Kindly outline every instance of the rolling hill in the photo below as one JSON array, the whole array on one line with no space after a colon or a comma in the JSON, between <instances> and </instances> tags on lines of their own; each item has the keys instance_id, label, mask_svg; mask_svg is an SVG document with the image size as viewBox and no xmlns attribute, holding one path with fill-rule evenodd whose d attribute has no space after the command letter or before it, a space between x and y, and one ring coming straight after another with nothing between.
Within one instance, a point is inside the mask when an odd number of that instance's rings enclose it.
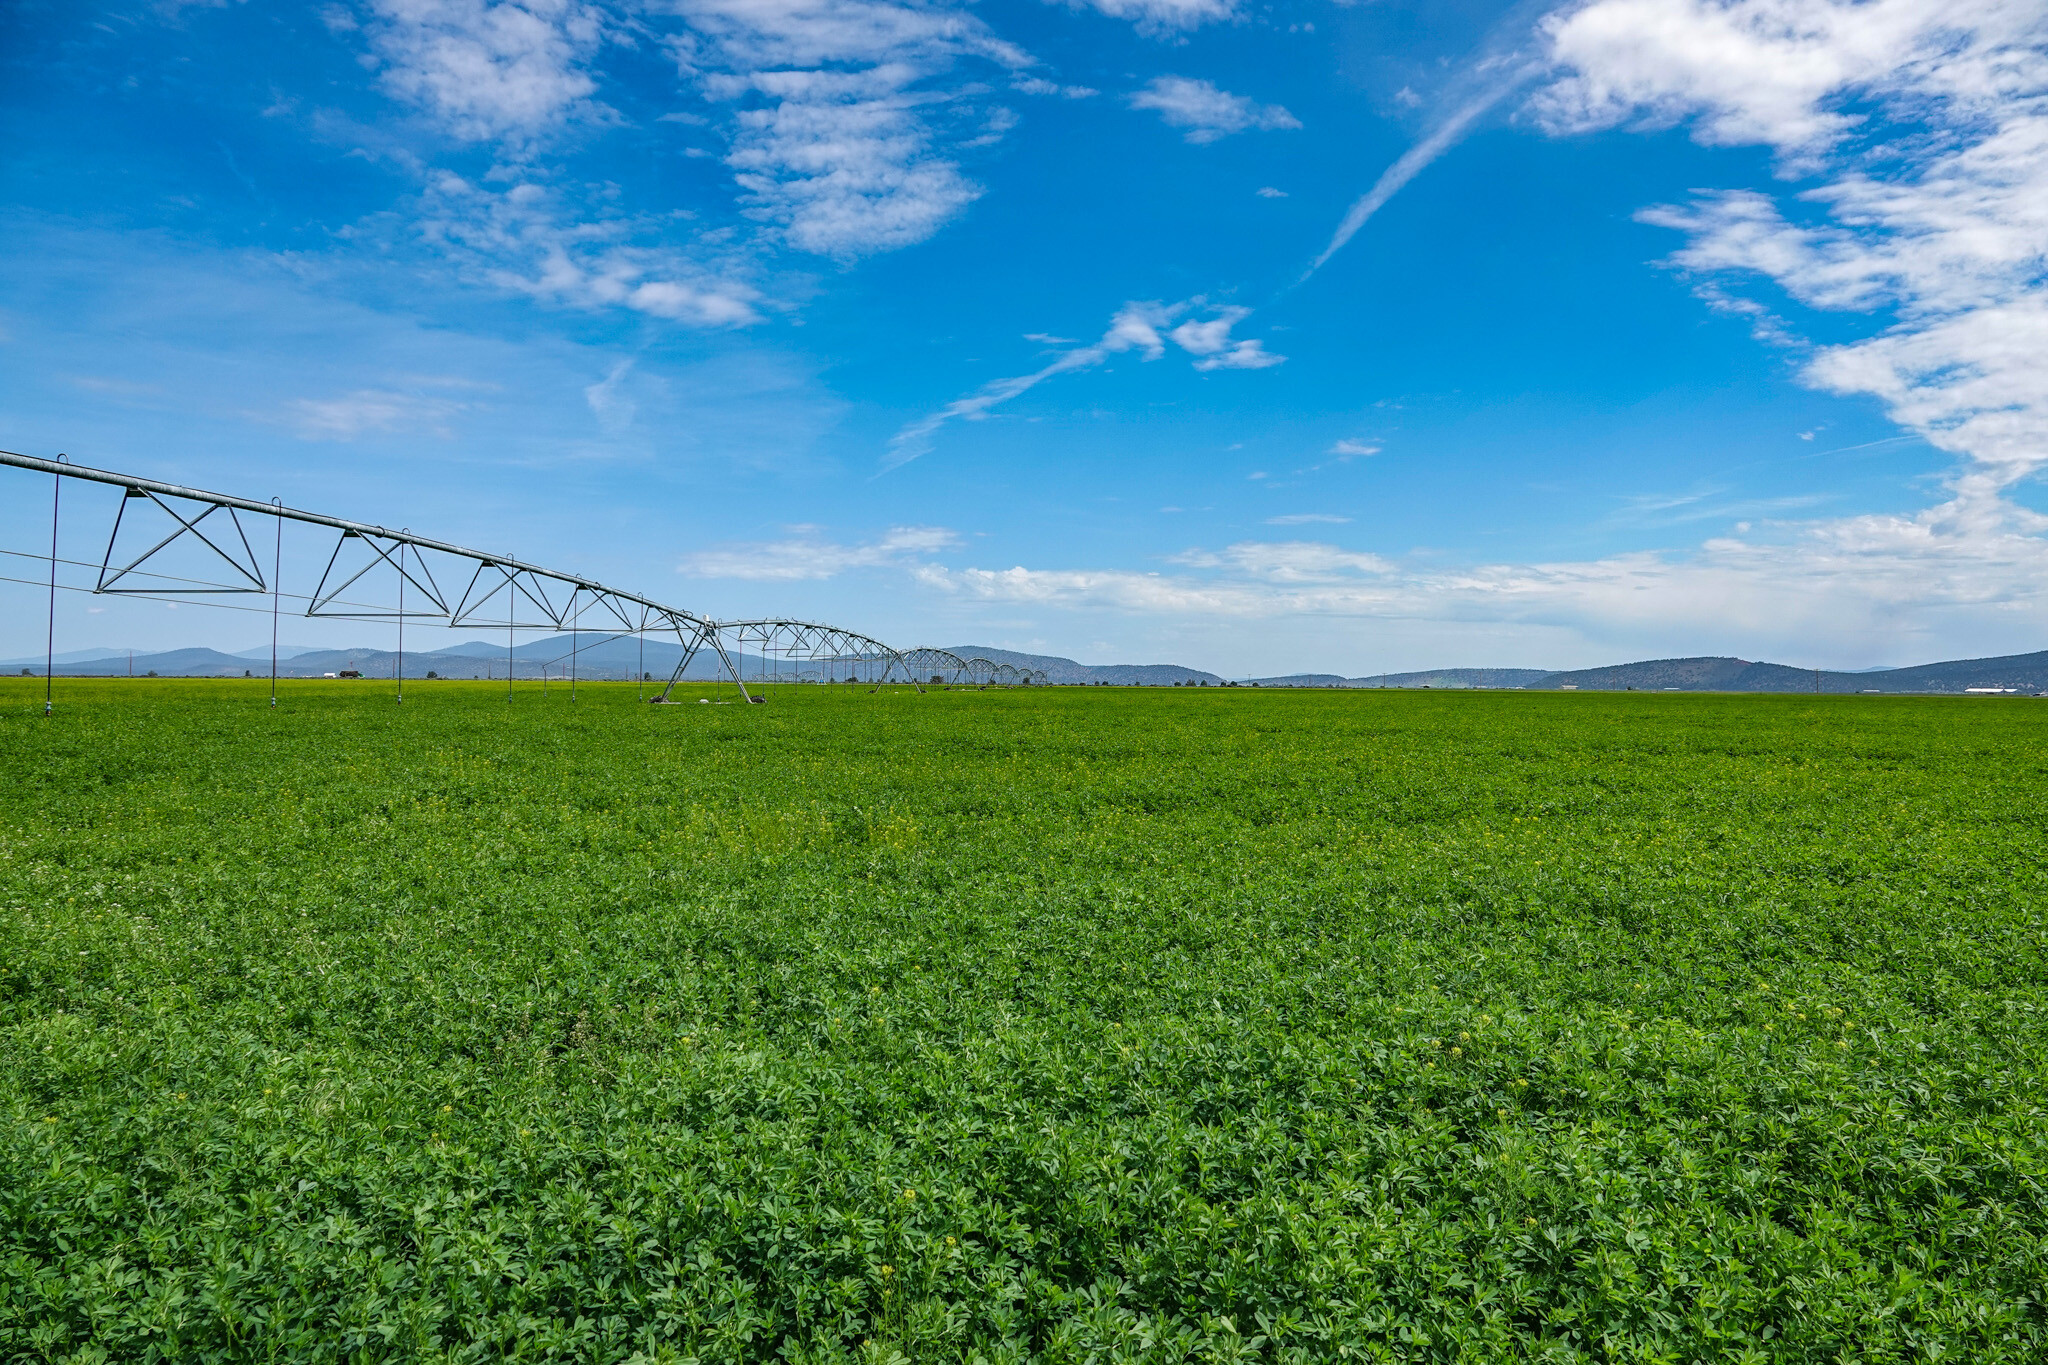
<instances>
[{"instance_id":1,"label":"rolling hill","mask_svg":"<svg viewBox=\"0 0 2048 1365\"><path fill-rule=\"evenodd\" d=\"M1851 672L1807 669L1721 655L1641 661L1588 669L1455 668L1347 677L1335 674L1295 674L1249 680L1262 687L1580 690L1862 694L1883 693L1958 694L1968 692L2048 693L2048 652L1946 661L1908 667ZM573 658L579 678L628 680L640 669L665 680L681 654L677 643L650 638L642 650L630 639L558 636L521 642L512 653L513 672L518 678L566 677ZM91 649L58 656L57 671L62 676L266 676L269 662L263 650L229 654L204 647L149 653ZM949 647L964 658L977 656L1043 673L1051 684L1149 686L1226 683L1218 674L1169 663L1085 665L1070 658L967 645ZM404 654L405 677L503 679L508 666L505 648L485 639ZM384 649L303 650L280 659L280 677L319 677L353 669L367 678L393 678L398 656ZM691 679L717 676L716 659L700 653L688 669ZM41 673L44 660L38 657L0 662L0 671Z\"/></svg>"}]
</instances>

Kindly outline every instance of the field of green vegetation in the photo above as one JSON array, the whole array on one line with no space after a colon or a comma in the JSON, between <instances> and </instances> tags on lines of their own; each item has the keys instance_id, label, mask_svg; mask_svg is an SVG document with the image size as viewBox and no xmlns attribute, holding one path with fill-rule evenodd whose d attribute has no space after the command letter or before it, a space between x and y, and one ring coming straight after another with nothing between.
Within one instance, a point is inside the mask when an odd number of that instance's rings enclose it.
<instances>
[{"instance_id":1,"label":"field of green vegetation","mask_svg":"<svg viewBox=\"0 0 2048 1365\"><path fill-rule=\"evenodd\" d=\"M2040 1361L2048 1358L2048 705L1935 699L1061 689L918 694L787 688L759 707L636 706L629 684L552 691L460 684L296 683L272 714L260 682L60 682L58 716L42 720L40 680L0 682L0 1360L1272 1361Z\"/></svg>"}]
</instances>

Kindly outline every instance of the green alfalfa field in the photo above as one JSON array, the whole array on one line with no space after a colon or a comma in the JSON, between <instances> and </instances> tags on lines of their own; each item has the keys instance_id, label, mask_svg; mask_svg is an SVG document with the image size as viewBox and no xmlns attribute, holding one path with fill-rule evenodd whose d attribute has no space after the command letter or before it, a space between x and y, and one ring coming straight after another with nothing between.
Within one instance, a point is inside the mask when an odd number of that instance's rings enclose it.
<instances>
[{"instance_id":1,"label":"green alfalfa field","mask_svg":"<svg viewBox=\"0 0 2048 1365\"><path fill-rule=\"evenodd\" d=\"M265 682L59 682L57 716L41 718L41 680L8 681L0 707L0 1360L1331 1361L2039 1361L2048 1358L2048 704L2014 700L1093 688L928 692L783 687L763 706L643 706L620 684L561 689L434 683L292 683L272 713Z\"/></svg>"}]
</instances>

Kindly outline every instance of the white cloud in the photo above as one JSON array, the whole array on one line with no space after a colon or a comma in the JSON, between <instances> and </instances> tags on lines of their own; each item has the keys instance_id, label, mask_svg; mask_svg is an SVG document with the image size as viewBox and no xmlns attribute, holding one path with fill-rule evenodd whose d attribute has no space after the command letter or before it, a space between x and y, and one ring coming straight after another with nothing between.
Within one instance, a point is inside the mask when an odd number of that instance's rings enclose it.
<instances>
[{"instance_id":1,"label":"white cloud","mask_svg":"<svg viewBox=\"0 0 2048 1365\"><path fill-rule=\"evenodd\" d=\"M1137 351L1144 360L1157 360L1164 351L1159 329L1171 320L1172 311L1159 303L1133 303L1120 310L1098 342L1063 353L1038 371L993 382L979 390L901 428L891 440L889 452L883 462L883 470L895 468L927 452L937 431L950 420L982 420L991 409L1016 397L1055 375L1092 368L1114 355Z\"/></svg>"},{"instance_id":2,"label":"white cloud","mask_svg":"<svg viewBox=\"0 0 2048 1365\"><path fill-rule=\"evenodd\" d=\"M799 82L782 73L759 73L755 83L779 102L737 114L738 135L728 160L756 215L779 226L790 245L824 255L850 255L897 248L924 240L981 193L950 160L932 154L930 132L916 113L920 102L897 84L898 72L878 72L843 78L824 72ZM801 85L805 97L790 99Z\"/></svg>"},{"instance_id":3,"label":"white cloud","mask_svg":"<svg viewBox=\"0 0 2048 1365\"><path fill-rule=\"evenodd\" d=\"M1325 543L1304 541L1270 542L1237 542L1219 552L1189 551L1174 557L1171 562L1197 568L1227 568L1251 579L1277 583L1342 582L1361 574L1379 576L1394 568L1390 562L1377 555L1347 551ZM1303 517L1286 519L1292 521L1346 521L1340 517Z\"/></svg>"},{"instance_id":4,"label":"white cloud","mask_svg":"<svg viewBox=\"0 0 2048 1365\"><path fill-rule=\"evenodd\" d=\"M965 11L870 0L679 0L676 9L690 27L668 43L680 71L711 101L735 106L729 157L749 212L798 249L842 258L897 248L926 239L980 194L953 158L958 150L996 140L1015 116L986 102L986 89L957 73L969 59L1021 74L1033 60Z\"/></svg>"},{"instance_id":5,"label":"white cloud","mask_svg":"<svg viewBox=\"0 0 2048 1365\"><path fill-rule=\"evenodd\" d=\"M957 533L941 527L905 526L892 528L876 541L848 546L817 539L814 526L788 527L795 539L730 546L686 556L677 571L697 577L765 581L827 580L849 570L911 564L940 551L960 545Z\"/></svg>"},{"instance_id":6,"label":"white cloud","mask_svg":"<svg viewBox=\"0 0 2048 1365\"><path fill-rule=\"evenodd\" d=\"M1698 277L1709 303L1756 318L1764 336L1796 343L1786 323L1765 305L1727 293L1731 277L1763 276L1809 308L1891 312L1892 324L1875 336L1813 351L1804 374L1817 388L1879 397L1895 421L1973 463L1955 478L1952 524L2009 524L1999 488L2048 466L2048 303L2042 271L2048 216L2048 9L2004 0L1596 0L1543 25L1564 74L1534 100L1534 109L1553 131L1687 121L1699 142L1766 144L1779 154L1784 175L1808 179L1796 222L1775 197L1752 189L1703 194L1688 206L1651 209L1644 218L1688 234L1672 263Z\"/></svg>"},{"instance_id":7,"label":"white cloud","mask_svg":"<svg viewBox=\"0 0 2048 1365\"><path fill-rule=\"evenodd\" d=\"M1616 126L1661 127L1691 119L1697 139L1717 145L1765 144L1793 159L1831 148L1865 118L1844 108L1849 91L1887 93L1910 85L1939 98L1982 97L2020 75L1978 44L1987 35L2000 45L2039 25L2039 7L1997 0L1596 0L1546 18L1539 26L1555 59L1568 73L1541 92L1531 107L1552 130L1575 131Z\"/></svg>"},{"instance_id":8,"label":"white cloud","mask_svg":"<svg viewBox=\"0 0 2048 1365\"><path fill-rule=\"evenodd\" d=\"M717 253L675 244L672 224L636 221L600 196L555 195L550 228L525 220L509 233L518 246L487 271L532 293L706 325L754 320L756 296L733 280L772 243L843 259L922 242L981 194L960 164L962 156L1000 140L1017 120L984 79L988 68L1029 88L1076 98L1091 93L1030 74L1036 62L961 6L884 0L639 0L631 5L582 0L359 0L366 20L359 31L383 86L455 138L499 142L517 174L535 182L551 179L537 157L546 135L572 123L618 119L601 101L599 60L608 41L667 51L688 92L707 102L703 113L671 108L657 122L720 126L742 211L764 226L754 234L731 234ZM504 209L454 216L471 243L459 254L473 277L481 238L513 228ZM450 226L445 212L429 232Z\"/></svg>"},{"instance_id":9,"label":"white cloud","mask_svg":"<svg viewBox=\"0 0 2048 1365\"><path fill-rule=\"evenodd\" d=\"M1011 88L1019 93L1044 96L1057 96L1068 99L1088 99L1100 94L1098 90L1083 86L1065 86L1034 76L1018 76L1011 81Z\"/></svg>"},{"instance_id":10,"label":"white cloud","mask_svg":"<svg viewBox=\"0 0 2048 1365\"><path fill-rule=\"evenodd\" d=\"M528 180L499 193L450 174L435 177L422 203L421 234L475 280L544 300L584 308L620 306L652 316L703 327L742 326L759 320L757 291L688 257L663 239L673 236L673 225L607 215L588 203L579 212L562 212L561 192Z\"/></svg>"},{"instance_id":11,"label":"white cloud","mask_svg":"<svg viewBox=\"0 0 2048 1365\"><path fill-rule=\"evenodd\" d=\"M901 428L892 439L882 466L885 472L927 453L938 430L952 420L982 420L992 410L1057 375L1091 369L1116 355L1136 352L1145 361L1160 359L1168 340L1195 357L1195 369L1206 371L1221 368L1259 369L1282 363L1286 357L1264 351L1261 340L1230 340L1229 330L1251 311L1241 307L1216 307L1207 318L1192 318L1167 331L1173 320L1205 306L1201 299L1167 305L1155 301L1127 303L1114 317L1100 340L1063 353L1048 364L1028 374L996 380L981 389ZM1049 334L1032 334L1028 339L1046 340Z\"/></svg>"},{"instance_id":12,"label":"white cloud","mask_svg":"<svg viewBox=\"0 0 2048 1365\"><path fill-rule=\"evenodd\" d=\"M1289 197L1288 192L1269 186L1259 188L1255 193L1258 197L1273 199Z\"/></svg>"},{"instance_id":13,"label":"white cloud","mask_svg":"<svg viewBox=\"0 0 2048 1365\"><path fill-rule=\"evenodd\" d=\"M1283 515L1266 518L1264 524L1278 526L1290 526L1322 523L1333 524L1348 524L1353 518L1336 514L1320 513L1300 513Z\"/></svg>"},{"instance_id":14,"label":"white cloud","mask_svg":"<svg viewBox=\"0 0 2048 1365\"><path fill-rule=\"evenodd\" d=\"M1234 324L1247 316L1250 310L1242 307L1230 307L1221 310L1213 317L1203 320L1190 320L1173 329L1169 335L1173 341L1183 349L1197 356L1208 356L1225 350L1230 344L1229 333Z\"/></svg>"},{"instance_id":15,"label":"white cloud","mask_svg":"<svg viewBox=\"0 0 2048 1365\"><path fill-rule=\"evenodd\" d=\"M1202 357L1195 362L1195 369L1206 372L1221 369L1239 369L1254 370L1268 368L1283 363L1288 357L1266 351L1262 340L1248 339L1234 342L1227 348Z\"/></svg>"},{"instance_id":16,"label":"white cloud","mask_svg":"<svg viewBox=\"0 0 2048 1365\"><path fill-rule=\"evenodd\" d=\"M1617 641L1604 650L1699 652L1713 641L1730 642L1747 656L1811 661L1818 650L1839 659L1864 654L1875 637L1893 642L1889 651L1953 656L1958 640L1983 653L1986 640L2029 641L2048 620L2048 520L2014 508L1956 499L1913 517L1871 516L1779 528L1776 539L1718 537L1685 554L1635 553L1587 561L1484 565L1447 570L1406 566L1316 543L1247 543L1177 556L1178 573L1083 569L916 567L918 581L965 600L1147 618L1182 630L1219 616L1274 625L1292 617L1447 622L1468 634L1490 626L1558 627L1583 639Z\"/></svg>"},{"instance_id":17,"label":"white cloud","mask_svg":"<svg viewBox=\"0 0 2048 1365\"><path fill-rule=\"evenodd\" d=\"M637 412L637 405L622 387L622 383L633 367L633 360L629 358L617 363L604 379L585 387L584 396L601 429L608 434L616 434L630 427Z\"/></svg>"},{"instance_id":18,"label":"white cloud","mask_svg":"<svg viewBox=\"0 0 2048 1365\"><path fill-rule=\"evenodd\" d=\"M1221 368L1242 369L1260 369L1283 363L1286 357L1266 352L1260 339L1232 340L1229 335L1232 328L1251 312L1246 308L1233 306L1221 308L1210 318L1184 322L1169 334L1172 340L1184 350L1197 357L1195 368L1204 372Z\"/></svg>"},{"instance_id":19,"label":"white cloud","mask_svg":"<svg viewBox=\"0 0 2048 1365\"><path fill-rule=\"evenodd\" d=\"M368 388L330 398L296 400L287 405L285 417L302 439L351 441L367 433L423 431L442 439L454 439L451 420L471 407L469 403L441 396Z\"/></svg>"},{"instance_id":20,"label":"white cloud","mask_svg":"<svg viewBox=\"0 0 2048 1365\"><path fill-rule=\"evenodd\" d=\"M1335 441L1327 451L1327 459L1294 470L1296 476L1319 472L1331 466L1348 464L1358 459L1371 457L1381 452L1382 447L1376 443L1370 443L1347 438Z\"/></svg>"},{"instance_id":21,"label":"white cloud","mask_svg":"<svg viewBox=\"0 0 2048 1365\"><path fill-rule=\"evenodd\" d=\"M1185 141L1198 144L1213 142L1225 136L1249 130L1298 129L1302 124L1281 105L1262 105L1249 98L1224 91L1207 81L1174 76L1161 76L1127 98L1132 107L1156 111L1169 126L1185 129Z\"/></svg>"},{"instance_id":22,"label":"white cloud","mask_svg":"<svg viewBox=\"0 0 2048 1365\"><path fill-rule=\"evenodd\" d=\"M1526 69L1517 66L1494 76L1480 92L1459 104L1432 129L1398 158L1349 209L1323 250L1304 273L1303 280L1316 272L1352 239L1375 214L1426 167L1456 144L1479 118L1526 79Z\"/></svg>"},{"instance_id":23,"label":"white cloud","mask_svg":"<svg viewBox=\"0 0 2048 1365\"><path fill-rule=\"evenodd\" d=\"M1205 23L1232 20L1238 16L1236 0L1069 0L1078 7L1092 8L1109 17L1133 23L1143 32L1161 35L1193 29Z\"/></svg>"},{"instance_id":24,"label":"white cloud","mask_svg":"<svg viewBox=\"0 0 2048 1365\"><path fill-rule=\"evenodd\" d=\"M371 0L368 30L372 51L381 64L380 80L392 93L428 112L449 134L471 141L529 137L546 132L570 117L597 111L590 98L598 86L586 66L605 35L604 15L595 5L568 0Z\"/></svg>"}]
</instances>

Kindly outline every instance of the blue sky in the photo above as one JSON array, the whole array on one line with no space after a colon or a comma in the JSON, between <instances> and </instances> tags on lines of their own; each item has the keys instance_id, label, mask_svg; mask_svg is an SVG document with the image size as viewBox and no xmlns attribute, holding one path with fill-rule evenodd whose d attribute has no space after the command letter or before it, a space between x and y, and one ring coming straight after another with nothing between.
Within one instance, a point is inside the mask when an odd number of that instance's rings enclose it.
<instances>
[{"instance_id":1,"label":"blue sky","mask_svg":"<svg viewBox=\"0 0 2048 1365\"><path fill-rule=\"evenodd\" d=\"M1848 667L2040 648L2048 375L2048 26L2038 6L1994 0L1597 0L1570 6L1169 0L916 4L876 0L340 0L326 5L22 3L0 16L5 159L0 261L0 446L363 518L590 574L702 612L826 618L901 644L973 642L1108 662L1172 660L1235 675L1466 665L1563 666L1695 652ZM228 612L65 595L58 648L259 643L267 625ZM0 470L0 550L47 545L48 482ZM0 655L40 645L42 596L0 583ZM65 523L65 555L98 560L109 517L84 493ZM288 639L371 641L377 627L299 624Z\"/></svg>"}]
</instances>

